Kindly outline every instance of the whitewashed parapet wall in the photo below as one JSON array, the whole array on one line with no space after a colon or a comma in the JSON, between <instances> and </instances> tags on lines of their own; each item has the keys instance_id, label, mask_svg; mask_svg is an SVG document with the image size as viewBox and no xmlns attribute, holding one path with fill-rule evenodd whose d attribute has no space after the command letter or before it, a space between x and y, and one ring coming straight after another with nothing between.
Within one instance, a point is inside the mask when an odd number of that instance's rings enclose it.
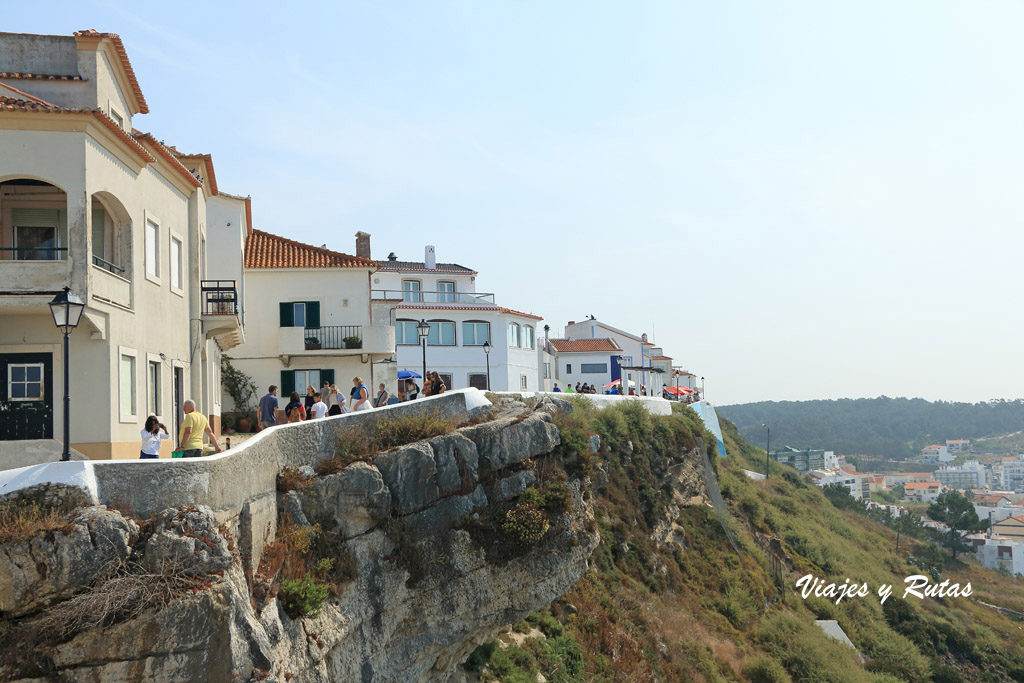
<instances>
[{"instance_id":1,"label":"whitewashed parapet wall","mask_svg":"<svg viewBox=\"0 0 1024 683\"><path fill-rule=\"evenodd\" d=\"M483 392L469 388L382 408L298 423L280 425L263 431L237 447L214 456L195 459L127 460L59 462L0 472L0 495L31 486L50 482L76 485L88 491L95 503L108 505L131 512L134 517L144 519L164 509L192 505L205 505L213 510L218 521L237 526L237 533L243 552L257 563L264 543L276 533L276 478L282 468L312 465L334 454L337 439L348 427L367 429L378 421L407 415L437 412L439 416L463 420L491 407Z\"/></svg>"},{"instance_id":2,"label":"whitewashed parapet wall","mask_svg":"<svg viewBox=\"0 0 1024 683\"><path fill-rule=\"evenodd\" d=\"M652 415L671 415L673 402L659 397L598 394L583 394L559 392L494 392L501 395L507 395L519 397L542 396L550 396L558 398L578 397L587 399L593 403L598 410L609 406L626 401L639 401Z\"/></svg>"}]
</instances>

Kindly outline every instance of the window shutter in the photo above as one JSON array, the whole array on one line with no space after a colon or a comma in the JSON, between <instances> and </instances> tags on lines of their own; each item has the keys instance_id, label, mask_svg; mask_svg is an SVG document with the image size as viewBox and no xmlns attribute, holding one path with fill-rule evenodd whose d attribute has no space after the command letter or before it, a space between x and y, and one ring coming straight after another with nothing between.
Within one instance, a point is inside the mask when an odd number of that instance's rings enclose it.
<instances>
[{"instance_id":1,"label":"window shutter","mask_svg":"<svg viewBox=\"0 0 1024 683\"><path fill-rule=\"evenodd\" d=\"M106 259L105 248L105 210L94 201L94 205L92 209L92 231L93 255L102 258Z\"/></svg>"},{"instance_id":2,"label":"window shutter","mask_svg":"<svg viewBox=\"0 0 1024 683\"><path fill-rule=\"evenodd\" d=\"M280 395L283 397L288 397L295 390L294 371L288 370L281 370L281 386Z\"/></svg>"},{"instance_id":3,"label":"window shutter","mask_svg":"<svg viewBox=\"0 0 1024 683\"><path fill-rule=\"evenodd\" d=\"M15 208L11 210L12 216L12 225L20 227L49 227L58 228L63 226L59 209L45 209Z\"/></svg>"},{"instance_id":4,"label":"window shutter","mask_svg":"<svg viewBox=\"0 0 1024 683\"><path fill-rule=\"evenodd\" d=\"M280 327L294 327L293 316L294 311L292 302L280 302Z\"/></svg>"},{"instance_id":5,"label":"window shutter","mask_svg":"<svg viewBox=\"0 0 1024 683\"><path fill-rule=\"evenodd\" d=\"M306 328L319 329L321 325L320 322L320 304L316 301L306 302Z\"/></svg>"},{"instance_id":6,"label":"window shutter","mask_svg":"<svg viewBox=\"0 0 1024 683\"><path fill-rule=\"evenodd\" d=\"M320 371L321 383L326 382L333 385L335 382L335 373L333 369L321 369Z\"/></svg>"}]
</instances>

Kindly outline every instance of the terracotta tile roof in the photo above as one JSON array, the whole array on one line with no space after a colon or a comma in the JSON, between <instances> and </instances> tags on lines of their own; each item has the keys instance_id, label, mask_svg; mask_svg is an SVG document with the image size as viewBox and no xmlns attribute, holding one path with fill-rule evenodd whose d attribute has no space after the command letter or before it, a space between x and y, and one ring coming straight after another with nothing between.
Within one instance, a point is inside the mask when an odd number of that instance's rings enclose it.
<instances>
[{"instance_id":1,"label":"terracotta tile roof","mask_svg":"<svg viewBox=\"0 0 1024 683\"><path fill-rule=\"evenodd\" d=\"M215 172L212 160L212 155L208 154L187 154L177 153L178 158L191 160L196 159L201 159L206 169L206 178L209 182L213 196L219 194L216 179Z\"/></svg>"},{"instance_id":2,"label":"terracotta tile roof","mask_svg":"<svg viewBox=\"0 0 1024 683\"><path fill-rule=\"evenodd\" d=\"M0 94L6 99L11 99L29 106L33 104L52 109L62 109L61 107L25 92L8 84L0 83Z\"/></svg>"},{"instance_id":3,"label":"terracotta tile roof","mask_svg":"<svg viewBox=\"0 0 1024 683\"><path fill-rule=\"evenodd\" d=\"M550 340L550 344L560 353L592 352L611 351L622 351L621 347L616 343L614 339L606 338L600 338L596 339L586 339L574 340L554 339Z\"/></svg>"},{"instance_id":4,"label":"terracotta tile roof","mask_svg":"<svg viewBox=\"0 0 1024 683\"><path fill-rule=\"evenodd\" d=\"M923 489L932 488L936 488L941 486L940 482L911 482L904 485L905 490Z\"/></svg>"},{"instance_id":5,"label":"terracotta tile roof","mask_svg":"<svg viewBox=\"0 0 1024 683\"><path fill-rule=\"evenodd\" d=\"M156 160L133 136L128 133L99 109L83 109L63 108L27 94L21 93L31 99L27 100L9 96L0 95L0 111L76 115L89 115L97 119L100 123L134 151L138 157L146 163L151 163ZM0 83L0 92L6 89L16 92L21 92L8 85Z\"/></svg>"},{"instance_id":6,"label":"terracotta tile roof","mask_svg":"<svg viewBox=\"0 0 1024 683\"><path fill-rule=\"evenodd\" d=\"M976 494L974 497L974 501L980 503L994 503L1003 499L1010 500L1005 494Z\"/></svg>"},{"instance_id":7,"label":"terracotta tile roof","mask_svg":"<svg viewBox=\"0 0 1024 683\"><path fill-rule=\"evenodd\" d=\"M425 262L393 261L387 260L379 262L379 269L382 271L406 271L429 272L454 273L477 275L477 271L462 266L457 264L445 263L436 263L436 268L432 269L426 268Z\"/></svg>"},{"instance_id":8,"label":"terracotta tile roof","mask_svg":"<svg viewBox=\"0 0 1024 683\"><path fill-rule=\"evenodd\" d=\"M112 33L100 33L93 29L74 32L76 38L84 37L101 38L108 38L113 43L139 106L139 112L144 114L149 112L148 106L140 87L136 76L119 35Z\"/></svg>"},{"instance_id":9,"label":"terracotta tile roof","mask_svg":"<svg viewBox=\"0 0 1024 683\"><path fill-rule=\"evenodd\" d=\"M458 310L481 311L496 311L500 312L500 308L495 305L469 305L447 304L421 303L411 303L405 302L395 308L418 310Z\"/></svg>"},{"instance_id":10,"label":"terracotta tile roof","mask_svg":"<svg viewBox=\"0 0 1024 683\"><path fill-rule=\"evenodd\" d=\"M284 268L365 268L376 269L377 263L371 260L342 253L306 244L258 230L252 230L245 243L245 267L255 269Z\"/></svg>"},{"instance_id":11,"label":"terracotta tile roof","mask_svg":"<svg viewBox=\"0 0 1024 683\"><path fill-rule=\"evenodd\" d=\"M539 320L543 320L543 316L538 316L534 314L522 312L516 310L498 306L498 308L502 313L520 316L534 319Z\"/></svg>"},{"instance_id":12,"label":"terracotta tile roof","mask_svg":"<svg viewBox=\"0 0 1024 683\"><path fill-rule=\"evenodd\" d=\"M183 166L172 151L168 147L158 140L151 133L145 133L138 138L148 143L158 155L170 164L174 170L196 188L201 188L202 184L188 169Z\"/></svg>"},{"instance_id":13,"label":"terracotta tile roof","mask_svg":"<svg viewBox=\"0 0 1024 683\"><path fill-rule=\"evenodd\" d=\"M660 356L656 356L652 357L652 360L671 360L674 358L662 355Z\"/></svg>"},{"instance_id":14,"label":"terracotta tile roof","mask_svg":"<svg viewBox=\"0 0 1024 683\"><path fill-rule=\"evenodd\" d=\"M4 72L0 71L0 79L23 80L49 80L72 81L84 81L89 80L77 75L64 75L46 74L32 73L10 72Z\"/></svg>"}]
</instances>

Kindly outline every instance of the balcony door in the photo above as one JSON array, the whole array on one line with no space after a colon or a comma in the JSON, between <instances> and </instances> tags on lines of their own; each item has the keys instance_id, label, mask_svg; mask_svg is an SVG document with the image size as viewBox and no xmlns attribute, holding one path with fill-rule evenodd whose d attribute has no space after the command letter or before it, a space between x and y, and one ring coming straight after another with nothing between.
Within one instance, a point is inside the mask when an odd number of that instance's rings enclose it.
<instances>
[{"instance_id":1,"label":"balcony door","mask_svg":"<svg viewBox=\"0 0 1024 683\"><path fill-rule=\"evenodd\" d=\"M52 353L23 353L19 354L0 354L0 440L48 439L53 438L53 406Z\"/></svg>"}]
</instances>

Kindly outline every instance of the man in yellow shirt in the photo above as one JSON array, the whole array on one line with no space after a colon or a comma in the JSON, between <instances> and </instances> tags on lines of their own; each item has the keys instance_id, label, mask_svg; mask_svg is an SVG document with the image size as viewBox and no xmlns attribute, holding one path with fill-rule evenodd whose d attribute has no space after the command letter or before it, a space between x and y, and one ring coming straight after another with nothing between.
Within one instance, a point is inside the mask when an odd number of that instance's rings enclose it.
<instances>
[{"instance_id":1,"label":"man in yellow shirt","mask_svg":"<svg viewBox=\"0 0 1024 683\"><path fill-rule=\"evenodd\" d=\"M184 417L179 438L179 447L183 452L182 457L200 457L203 452L203 440L204 434L208 435L215 448L216 453L222 452L215 435L209 425L207 418L196 410L194 400L185 400L183 407Z\"/></svg>"}]
</instances>

